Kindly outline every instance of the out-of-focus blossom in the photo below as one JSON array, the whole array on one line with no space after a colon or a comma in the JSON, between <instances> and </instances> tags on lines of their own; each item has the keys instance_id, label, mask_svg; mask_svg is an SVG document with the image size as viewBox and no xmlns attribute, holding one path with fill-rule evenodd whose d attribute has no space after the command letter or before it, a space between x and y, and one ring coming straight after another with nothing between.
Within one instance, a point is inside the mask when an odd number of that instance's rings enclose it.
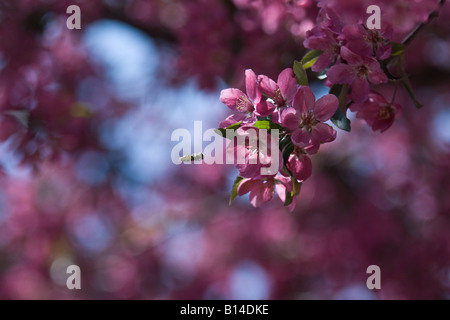
<instances>
[{"instance_id":1,"label":"out-of-focus blossom","mask_svg":"<svg viewBox=\"0 0 450 320\"><path fill-rule=\"evenodd\" d=\"M352 104L350 107L351 110L356 112L356 117L365 120L371 127L373 131L378 131L383 132L390 128L394 122L395 118L401 114L401 106L396 103L391 103L387 102L383 95L373 91L371 91L368 96L368 98L365 102L357 104Z\"/></svg>"}]
</instances>

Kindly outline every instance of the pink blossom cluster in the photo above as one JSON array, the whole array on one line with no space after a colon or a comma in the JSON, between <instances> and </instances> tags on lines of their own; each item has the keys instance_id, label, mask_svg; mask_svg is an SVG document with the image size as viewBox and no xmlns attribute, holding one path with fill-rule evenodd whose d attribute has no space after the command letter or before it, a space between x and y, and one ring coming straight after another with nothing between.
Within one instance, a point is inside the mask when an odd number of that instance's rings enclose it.
<instances>
[{"instance_id":1,"label":"pink blossom cluster","mask_svg":"<svg viewBox=\"0 0 450 320\"><path fill-rule=\"evenodd\" d=\"M280 150L270 150L269 154L263 155L261 151L261 141L257 142L257 147L233 145L235 157L239 148L244 148L245 164L235 164L239 171L239 175L234 184L231 199L249 193L251 205L258 207L272 199L275 192L289 209L293 211L302 183L310 177L312 172L312 163L309 156L318 152L321 144L332 142L336 139L336 131L326 122L330 120L342 129L350 131L350 120L346 118L347 110L356 112L356 118L365 120L373 131L383 132L392 126L395 119L401 112L401 105L395 102L397 86L389 102L378 90L390 81L395 82L402 82L415 102L415 99L408 86L406 76L403 69L403 52L407 46L392 41L393 28L387 23L383 23L381 29L370 29L363 24L345 24L341 17L330 7L323 6L318 14L316 26L306 33L306 38L302 44L311 51L307 52L301 62L295 62L294 67L283 70L275 81L264 75L257 75L250 68L245 71L246 94L239 89L226 89L221 92L220 100L235 112L219 124L221 129L235 130L237 136L248 136L249 131L262 128L270 130L280 130L278 145ZM318 73L319 79L326 79L325 85L330 87L330 92L317 100L308 84L306 68ZM260 170L271 166L272 157L276 151L283 160L279 165L278 172L274 170L267 175L261 175ZM399 75L395 73L396 68L401 70Z\"/></svg>"},{"instance_id":2,"label":"pink blossom cluster","mask_svg":"<svg viewBox=\"0 0 450 320\"><path fill-rule=\"evenodd\" d=\"M282 201L292 210L296 204L295 196L299 193L301 184L311 176L312 168L312 163L309 155L317 153L321 144L334 141L336 137L336 131L326 123L335 113L339 103L336 95L328 94L317 100L309 86L298 85L293 69L287 68L281 72L276 82L265 75L256 75L254 71L249 69L245 71L246 93L238 89L226 89L221 92L220 100L232 110L237 112L219 124L222 129L236 129L236 135L245 135L250 129L261 128L262 123L268 125L269 130L278 130L280 139L277 144L280 150L269 150L268 155L264 155L260 153L261 144L259 140L258 150L254 150L248 145L233 144L234 149L245 148L245 164L236 164L242 180L236 180L237 194L241 196L250 192L250 201L256 208L272 199L276 191ZM270 166L271 157L275 151L279 153L278 159L283 159L283 163L280 162L278 170L262 177L259 170L264 166ZM256 157L254 162L249 161Z\"/></svg>"},{"instance_id":3,"label":"pink blossom cluster","mask_svg":"<svg viewBox=\"0 0 450 320\"><path fill-rule=\"evenodd\" d=\"M374 131L378 130L382 132L388 129L401 109L400 105L386 100L383 96L375 91L374 87L387 83L389 78L385 70L392 55L393 45L391 41L392 27L387 23L383 23L381 29L368 29L364 24L356 24L344 25L338 15L331 8L323 8L319 14L317 26L308 32L304 43L304 47L318 51L318 58L312 66L312 70L327 75L327 86L339 85L344 86L345 101L341 102L345 111L349 106L351 111L355 111L358 118L362 118L371 126Z\"/></svg>"}]
</instances>

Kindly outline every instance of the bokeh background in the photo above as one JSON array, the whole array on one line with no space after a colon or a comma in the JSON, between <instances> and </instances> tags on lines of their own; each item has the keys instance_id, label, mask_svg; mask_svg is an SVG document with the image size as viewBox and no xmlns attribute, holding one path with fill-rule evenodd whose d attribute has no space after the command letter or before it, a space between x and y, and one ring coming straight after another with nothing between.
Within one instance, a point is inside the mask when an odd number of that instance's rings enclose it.
<instances>
[{"instance_id":1,"label":"bokeh background","mask_svg":"<svg viewBox=\"0 0 450 320\"><path fill-rule=\"evenodd\" d=\"M242 88L245 68L274 77L306 52L302 45L305 33L314 26L319 4L333 7L347 23L366 22L366 8L373 3L381 7L382 21L389 21L395 29L394 40L399 41L438 7L438 0L346 0L342 1L280 0L0 0L0 299L446 299L450 297L450 114L450 3L443 6L438 17L418 34L406 51L407 68L415 93L425 107L417 111L402 87L395 98L403 105L403 114L385 134L373 133L367 125L351 116L352 133L339 131L337 141L321 148L320 154L313 156L313 175L304 185L295 212L289 213L276 198L263 208L254 209L245 197L228 206L229 193L237 170L229 165L174 165L169 157L172 149L171 133L179 127L193 131L194 120L202 120L204 129L213 128L230 112L218 99L220 90L229 86ZM82 30L66 29L66 8L73 3L81 7ZM66 289L66 267L72 264L80 265L82 290ZM366 267L377 264L381 269L381 290L369 291L366 286ZM311 84L317 95L327 93L321 82ZM390 97L395 87L391 85L377 89Z\"/></svg>"}]
</instances>

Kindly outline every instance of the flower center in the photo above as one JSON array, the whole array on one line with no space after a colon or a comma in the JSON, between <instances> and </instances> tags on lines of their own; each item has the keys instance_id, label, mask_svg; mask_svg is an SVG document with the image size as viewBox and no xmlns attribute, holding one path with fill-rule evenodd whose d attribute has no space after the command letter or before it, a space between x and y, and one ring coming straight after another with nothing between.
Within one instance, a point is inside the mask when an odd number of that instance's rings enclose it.
<instances>
[{"instance_id":1,"label":"flower center","mask_svg":"<svg viewBox=\"0 0 450 320\"><path fill-rule=\"evenodd\" d=\"M312 111L310 111L310 112L302 114L301 119L300 128L304 128L309 132L311 132L313 127L319 122L317 119L316 120Z\"/></svg>"},{"instance_id":2,"label":"flower center","mask_svg":"<svg viewBox=\"0 0 450 320\"><path fill-rule=\"evenodd\" d=\"M249 106L251 106L251 103L246 96L242 95L244 96L239 97L239 98L236 105L237 110L243 112L249 111Z\"/></svg>"},{"instance_id":3,"label":"flower center","mask_svg":"<svg viewBox=\"0 0 450 320\"><path fill-rule=\"evenodd\" d=\"M383 42L384 39L383 38L378 31L374 30L369 30L365 37L364 37L367 42L371 42L372 44L376 44L382 42Z\"/></svg>"},{"instance_id":4,"label":"flower center","mask_svg":"<svg viewBox=\"0 0 450 320\"><path fill-rule=\"evenodd\" d=\"M378 115L378 120L382 121L385 120L391 119L394 115L395 114L395 110L391 105L387 105L385 106L379 110Z\"/></svg>"},{"instance_id":5,"label":"flower center","mask_svg":"<svg viewBox=\"0 0 450 320\"><path fill-rule=\"evenodd\" d=\"M365 65L361 65L356 68L356 69L358 77L363 77L367 76L369 72L369 68Z\"/></svg>"},{"instance_id":6,"label":"flower center","mask_svg":"<svg viewBox=\"0 0 450 320\"><path fill-rule=\"evenodd\" d=\"M281 93L281 90L278 88L275 92L273 101L278 105L276 106L281 107L285 105L286 103L286 102Z\"/></svg>"}]
</instances>

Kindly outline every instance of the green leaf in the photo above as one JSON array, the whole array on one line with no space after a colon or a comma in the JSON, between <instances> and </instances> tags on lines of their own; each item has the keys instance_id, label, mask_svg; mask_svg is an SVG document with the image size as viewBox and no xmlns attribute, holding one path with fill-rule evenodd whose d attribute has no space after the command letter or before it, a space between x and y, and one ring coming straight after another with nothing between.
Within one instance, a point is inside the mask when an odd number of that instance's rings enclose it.
<instances>
[{"instance_id":1,"label":"green leaf","mask_svg":"<svg viewBox=\"0 0 450 320\"><path fill-rule=\"evenodd\" d=\"M292 202L295 197L299 195L301 187L302 184L298 182L295 178L291 176L292 184L293 182L293 187L291 191L289 192L286 188L285 201L284 206L289 206Z\"/></svg>"},{"instance_id":2,"label":"green leaf","mask_svg":"<svg viewBox=\"0 0 450 320\"><path fill-rule=\"evenodd\" d=\"M392 47L392 51L391 56L398 56L402 54L406 49L407 47L403 44L402 43L390 42L390 44Z\"/></svg>"},{"instance_id":3,"label":"green leaf","mask_svg":"<svg viewBox=\"0 0 450 320\"><path fill-rule=\"evenodd\" d=\"M241 126L242 122L241 120L240 122L238 122L227 127L226 129L229 129L236 130Z\"/></svg>"},{"instance_id":4,"label":"green leaf","mask_svg":"<svg viewBox=\"0 0 450 320\"><path fill-rule=\"evenodd\" d=\"M294 61L294 66L293 68L296 79L298 84L300 85L307 86L308 84L308 80L307 76L306 71L302 63L298 61Z\"/></svg>"},{"instance_id":5,"label":"green leaf","mask_svg":"<svg viewBox=\"0 0 450 320\"><path fill-rule=\"evenodd\" d=\"M263 129L270 130L276 129L280 131L286 131L286 129L282 126L273 122L270 120L257 120L253 126L259 129Z\"/></svg>"},{"instance_id":6,"label":"green leaf","mask_svg":"<svg viewBox=\"0 0 450 320\"><path fill-rule=\"evenodd\" d=\"M312 50L308 52L307 52L302 59L301 62L305 70L306 69L311 68L317 60L320 55L323 52L319 50Z\"/></svg>"},{"instance_id":7,"label":"green leaf","mask_svg":"<svg viewBox=\"0 0 450 320\"><path fill-rule=\"evenodd\" d=\"M347 85L333 85L330 90L330 94L333 94L338 97L339 101L339 106L336 111L334 115L332 116L331 121L339 128L346 131L351 132L351 122L346 116L342 110L346 111L347 89Z\"/></svg>"},{"instance_id":8,"label":"green leaf","mask_svg":"<svg viewBox=\"0 0 450 320\"><path fill-rule=\"evenodd\" d=\"M292 202L294 198L291 192L290 192L286 189L285 201L284 206L289 206Z\"/></svg>"},{"instance_id":9,"label":"green leaf","mask_svg":"<svg viewBox=\"0 0 450 320\"><path fill-rule=\"evenodd\" d=\"M416 98L414 93L411 88L407 82L408 81L402 81L403 86L404 86L413 102L414 102L416 108L421 109L419 108L423 108L423 106Z\"/></svg>"},{"instance_id":10,"label":"green leaf","mask_svg":"<svg viewBox=\"0 0 450 320\"><path fill-rule=\"evenodd\" d=\"M230 198L229 204L231 205L234 200L237 196L237 190L239 186L243 180L245 178L238 176L237 176L233 185L231 193Z\"/></svg>"},{"instance_id":11,"label":"green leaf","mask_svg":"<svg viewBox=\"0 0 450 320\"><path fill-rule=\"evenodd\" d=\"M339 128L345 131L350 132L351 130L351 121L344 115L340 109L338 107L335 113L332 117L331 119L332 123L336 125Z\"/></svg>"},{"instance_id":12,"label":"green leaf","mask_svg":"<svg viewBox=\"0 0 450 320\"><path fill-rule=\"evenodd\" d=\"M231 125L226 128L218 128L214 129L214 132L223 137L223 138L227 138L226 134L226 130L236 130L241 126L242 122L242 121Z\"/></svg>"}]
</instances>

